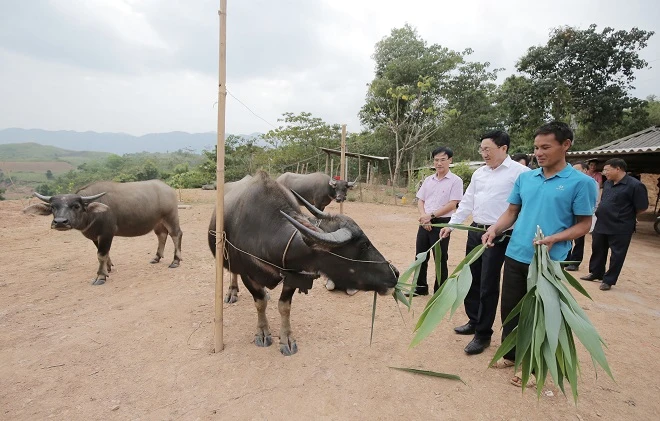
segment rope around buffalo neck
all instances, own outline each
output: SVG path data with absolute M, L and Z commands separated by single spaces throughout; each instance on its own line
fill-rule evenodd
M 264 263 L 285 271 L 296 271 L 294 270 L 285 268 L 285 267 L 281 267 L 273 263 L 267 261 L 241 249 L 236 246 L 229 241 L 226 236 L 226 232 L 223 231 L 222 240 L 220 240 L 232 246 L 235 250 L 252 257 Z M 328 250 L 327 253 L 339 258 L 350 261 L 362 263 L 388 264 L 393 273 L 394 273 L 393 267 L 390 261 L 384 261 L 358 260 L 339 255 Z M 288 242 L 282 257 L 283 266 L 284 266 L 285 257 L 293 238 L 298 231 L 294 231 Z M 224 256 L 230 264 L 229 257 L 224 246 Z M 208 232 L 217 238 L 216 232 L 213 229 Z M 216 239 L 216 248 L 219 243 Z

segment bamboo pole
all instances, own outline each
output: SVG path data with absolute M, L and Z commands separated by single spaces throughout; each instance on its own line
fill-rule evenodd
M 330 154 L 328 153 L 326 153 L 325 174 L 329 174 L 329 166 Z
M 227 91 L 226 86 L 226 30 L 227 0 L 220 0 L 219 19 L 219 69 L 217 135 L 217 166 L 216 175 L 217 179 L 216 202 L 216 254 L 215 265 L 216 269 L 214 315 L 214 352 L 219 352 L 224 349 L 223 336 L 223 282 L 224 270 L 223 266 L 224 244 L 222 240 L 224 229 L 224 183 L 225 175 L 224 171 L 225 153 L 225 115 Z
M 361 171 L 361 158 L 360 160 L 361 155 L 358 155 L 358 170 L 359 194 L 360 202 L 363 202 L 362 188 Z
M 346 175 L 346 158 L 345 154 L 346 150 L 346 124 L 343 124 L 342 127 L 341 137 L 340 168 L 339 172 L 341 180 L 347 180 Z M 340 204 L 340 214 L 343 214 L 343 201 Z

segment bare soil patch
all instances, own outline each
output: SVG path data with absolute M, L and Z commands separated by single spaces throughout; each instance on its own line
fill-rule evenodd
M 513 372 L 486 368 L 500 341 L 498 336 L 483 354 L 469 357 L 462 351 L 470 338 L 453 334 L 452 328 L 467 321 L 462 308 L 418 347 L 408 350 L 412 329 L 426 299 L 416 299 L 411 314 L 402 309 L 403 321 L 393 299 L 379 297 L 373 344 L 369 346 L 372 294 L 361 292 L 352 297 L 338 291 L 328 292 L 318 280 L 308 294 L 294 295 L 291 320 L 300 351 L 292 357 L 283 357 L 276 346 L 258 349 L 252 342 L 257 317 L 250 294 L 240 285 L 239 303 L 224 306 L 224 352 L 212 353 L 213 335 L 214 261 L 206 243 L 206 231 L 215 200 L 215 191 L 183 190 L 182 199 L 193 207 L 180 210 L 184 260 L 178 269 L 167 269 L 173 246 L 168 240 L 165 259 L 158 265 L 148 264 L 157 247 L 155 235 L 115 239 L 111 257 L 117 268 L 104 286 L 90 286 L 97 264 L 94 245 L 79 233 L 50 231 L 50 217 L 27 217 L 20 212 L 27 201 L 9 200 L 0 205 L 0 419 L 15 420 L 55 419 L 78 420 L 101 419 L 189 420 L 202 419 L 434 419 L 467 420 L 553 419 L 562 420 L 642 420 L 658 418 L 659 403 L 660 299 L 658 262 L 660 238 L 650 227 L 650 216 L 642 218 L 619 283 L 609 292 L 598 291 L 598 284 L 584 282 L 594 301 L 577 297 L 608 346 L 606 353 L 617 383 L 595 368 L 579 344 L 582 373 L 578 406 L 551 385 L 540 398 L 507 383 Z M 413 205 L 397 206 L 387 204 L 347 202 L 343 210 L 357 221 L 380 251 L 402 271 L 413 261 L 417 214 Z M 392 370 L 388 366 L 419 368 L 459 374 L 465 383 L 414 375 Z M 454 267 L 464 254 L 465 233 L 454 233 L 450 245 L 450 267 Z M 274 335 L 279 329 L 278 291 L 271 292 L 268 315 Z M 326 210 L 339 212 L 335 202 Z M 584 262 L 578 275 L 587 273 Z M 587 237 L 587 258 L 591 246 Z

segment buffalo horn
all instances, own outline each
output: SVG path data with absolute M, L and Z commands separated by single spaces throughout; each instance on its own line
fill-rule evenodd
M 317 244 L 327 245 L 331 247 L 337 247 L 345 244 L 351 240 L 352 234 L 350 230 L 346 228 L 340 228 L 339 230 L 332 232 L 320 232 L 314 231 L 299 222 L 287 214 L 280 210 L 283 216 L 303 234 Z
M 331 216 L 327 214 L 320 210 L 310 203 L 295 191 L 292 188 L 291 191 L 316 218 L 323 219 L 329 219 Z
M 84 202 L 91 202 L 97 199 L 106 194 L 106 192 L 104 192 L 91 196 L 81 196 L 81 200 Z
M 39 192 L 34 192 L 33 195 L 43 201 L 47 203 L 49 203 L 52 196 L 44 196 L 38 193 Z

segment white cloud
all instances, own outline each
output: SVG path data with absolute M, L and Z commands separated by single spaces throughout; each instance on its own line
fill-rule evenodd
M 550 29 L 562 25 L 586 27 L 591 23 L 627 30 L 634 26 L 647 30 L 658 30 L 656 4 L 650 0 L 631 0 L 627 2 L 586 0 L 580 2 L 560 0 L 550 3 L 532 3 L 512 0 L 447 2 L 413 0 L 403 3 L 390 0 L 330 0 L 316 1 L 228 0 L 228 89 L 253 112 L 228 95 L 227 101 L 227 132 L 234 133 L 266 132 L 284 112 L 308 111 L 330 123 L 347 123 L 349 131 L 359 131 L 358 112 L 363 103 L 367 84 L 373 77 L 374 62 L 371 58 L 375 44 L 394 28 L 410 23 L 426 41 L 460 51 L 470 46 L 474 51 L 471 59 L 490 62 L 493 67 L 503 67 L 502 78 L 514 72 L 516 60 L 531 46 L 546 43 Z M 213 131 L 216 127 L 218 29 L 217 0 L 34 0 L 7 3 L 0 20 L 0 128 L 9 127 L 109 131 L 121 131 L 135 134 L 180 130 L 195 132 Z M 654 67 L 638 72 L 635 95 L 659 94 L 660 34 L 655 35 L 641 54 Z

